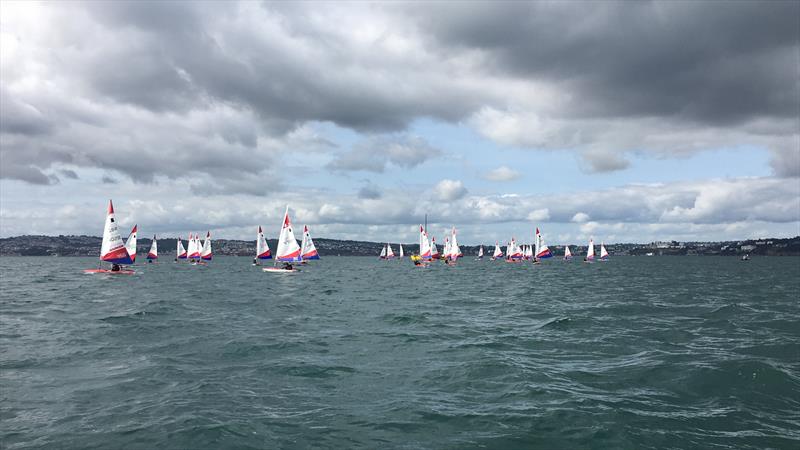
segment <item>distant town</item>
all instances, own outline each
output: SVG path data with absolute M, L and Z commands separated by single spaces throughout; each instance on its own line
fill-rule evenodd
M 747 254 L 769 256 L 800 256 L 800 235 L 792 238 L 778 238 L 717 242 L 694 242 L 662 241 L 643 244 L 626 243 L 605 245 L 611 255 L 652 256 L 696 256 L 711 255 L 738 256 Z M 102 238 L 94 236 L 58 236 L 26 235 L 0 239 L 0 256 L 98 256 Z M 385 243 L 318 238 L 314 240 L 322 256 L 377 256 Z M 212 242 L 214 255 L 243 256 L 253 256 L 255 252 L 255 241 L 217 239 Z M 163 258 L 175 258 L 176 239 L 172 238 L 158 239 L 159 254 Z M 151 239 L 140 238 L 137 243 L 137 254 L 146 254 L 151 244 Z M 586 251 L 586 245 L 569 245 L 572 253 L 579 256 Z M 407 255 L 418 251 L 418 244 L 402 243 Z M 478 246 L 462 246 L 462 252 L 466 255 L 477 254 Z M 563 246 L 549 245 L 556 256 L 563 255 Z M 269 240 L 269 246 L 274 251 L 277 241 Z M 491 252 L 493 245 L 485 245 L 485 251 Z M 392 243 L 394 250 L 398 252 L 397 243 Z

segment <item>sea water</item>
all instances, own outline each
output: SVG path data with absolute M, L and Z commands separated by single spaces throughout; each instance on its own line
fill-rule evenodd
M 800 257 L 755 257 L 747 263 L 728 257 L 617 257 L 605 263 L 564 262 L 554 257 L 537 266 L 467 258 L 454 267 L 415 268 L 409 261 L 324 256 L 295 274 L 269 274 L 251 265 L 251 258 L 217 257 L 207 267 L 162 260 L 157 264 L 137 264 L 135 276 L 84 275 L 82 269 L 98 266 L 95 258 L 0 258 L 0 442 L 3 448 L 215 448 L 565 448 L 800 448 Z

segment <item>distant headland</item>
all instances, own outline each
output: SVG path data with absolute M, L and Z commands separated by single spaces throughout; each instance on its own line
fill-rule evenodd
M 717 255 L 736 256 L 745 254 L 771 256 L 800 256 L 800 235 L 792 238 L 774 238 L 716 242 L 691 242 L 665 241 L 642 244 L 629 243 L 605 244 L 611 255 Z M 92 236 L 60 236 L 24 235 L 0 239 L 0 256 L 98 256 L 102 237 Z M 385 243 L 317 238 L 315 242 L 322 256 L 378 256 Z M 255 252 L 255 240 L 237 240 L 215 239 L 214 244 L 215 255 L 243 256 L 253 256 Z M 175 238 L 158 239 L 158 244 L 163 255 L 173 255 L 177 244 Z M 138 241 L 138 252 L 146 253 L 150 246 L 152 240 L 141 237 Z M 475 255 L 479 246 L 461 246 L 464 255 Z M 402 243 L 408 255 L 418 251 L 418 244 Z M 573 254 L 580 254 L 586 250 L 586 246 L 569 244 Z M 556 255 L 563 254 L 563 246 L 548 245 Z M 276 240 L 269 240 L 269 246 L 274 249 L 276 245 Z M 487 242 L 485 250 L 489 250 L 494 246 Z

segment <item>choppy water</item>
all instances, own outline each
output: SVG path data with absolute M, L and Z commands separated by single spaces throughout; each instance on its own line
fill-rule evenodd
M 591 265 L 551 260 L 540 266 L 468 261 L 456 267 L 413 268 L 409 262 L 381 262 L 371 258 L 326 258 L 294 276 L 265 274 L 250 266 L 249 258 L 217 258 L 209 268 L 166 263 L 140 267 L 138 276 L 81 275 L 81 269 L 97 264 L 90 258 L 0 258 L 0 371 L 0 437 L 3 448 L 521 448 L 800 448 L 800 258 L 756 258 L 746 263 L 725 257 L 621 257 Z

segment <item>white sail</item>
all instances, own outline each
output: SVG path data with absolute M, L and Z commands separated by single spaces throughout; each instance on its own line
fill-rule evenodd
M 478 255 L 478 258 L 483 258 L 484 254 L 484 250 L 482 244 L 479 249 Z
M 379 256 L 380 259 L 385 259 L 386 257 L 387 250 L 385 244 L 382 248 L 381 252 Z
M 535 256 L 537 259 L 548 258 L 552 257 L 552 253 L 549 249 L 545 244 L 542 235 L 537 226 L 536 231 L 536 251 Z
M 587 251 L 586 259 L 590 261 L 594 259 L 595 255 L 594 248 L 594 244 L 592 239 L 590 239 Z
M 602 260 L 607 260 L 609 255 L 605 247 L 603 242 L 601 242 L 600 255 L 600 259 Z
M 404 256 L 404 252 L 402 244 L 399 244 L 399 258 L 403 258 Z
M 187 250 L 185 249 L 183 245 L 180 236 L 177 240 L 176 257 L 176 258 L 183 259 L 187 258 L 187 254 L 188 254 Z
M 152 241 L 150 249 L 148 252 L 147 259 L 153 260 L 158 258 L 158 253 L 156 236 L 154 234 Z
M 204 242 L 203 243 L 202 251 L 200 253 L 200 257 L 204 260 L 212 260 L 212 249 L 211 242 L 210 231 L 208 231 Z
M 452 260 L 456 260 L 457 258 L 461 256 L 461 251 L 458 245 L 457 240 L 457 234 L 454 226 L 451 233 L 451 249 L 450 256 Z
M 319 255 L 312 238 L 311 239 L 310 232 L 308 226 L 304 226 L 303 237 L 303 244 L 301 250 L 301 258 L 304 260 L 320 259 Z
M 565 246 L 564 259 L 567 260 L 572 258 L 572 255 L 568 245 Z
M 267 242 L 262 230 L 261 226 L 258 226 L 257 234 L 256 257 L 259 259 L 273 259 Z
M 422 259 L 431 259 L 431 251 L 430 242 L 428 241 L 427 234 L 422 225 L 420 225 L 420 252 L 419 254 Z
M 387 243 L 386 249 L 387 247 L 386 258 L 389 259 L 394 258 L 394 256 L 395 256 L 390 244 Z
M 187 249 L 187 258 L 192 258 L 192 254 L 194 253 L 195 242 L 194 241 L 194 237 L 192 233 L 189 233 L 189 238 L 188 236 L 186 251 Z
M 288 212 L 288 207 L 287 205 L 283 220 L 276 252 L 276 259 L 279 261 L 301 261 L 300 249 L 293 232 L 293 230 Z
M 439 251 L 435 242 L 435 237 L 432 237 L 430 242 L 431 256 L 432 259 L 438 259 L 440 255 Z
M 138 230 L 138 225 L 134 225 L 134 226 L 126 241 L 125 246 L 132 261 L 135 262 L 136 257 L 136 253 Z
M 494 251 L 492 257 L 494 258 L 498 258 L 503 256 L 503 253 L 500 246 L 499 247 L 499 242 L 496 241 L 496 243 Z
M 122 241 L 116 221 L 113 205 L 110 199 L 104 226 L 103 238 L 101 246 L 100 260 L 120 264 L 129 264 L 133 263 Z

